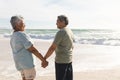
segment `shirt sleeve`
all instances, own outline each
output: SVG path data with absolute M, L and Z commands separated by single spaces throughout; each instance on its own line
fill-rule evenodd
M 19 38 L 21 38 L 21 42 L 27 50 L 29 48 L 33 45 L 32 41 L 31 41 L 29 36 L 28 36 L 24 33 L 20 35 L 22 36 Z
M 53 42 L 54 44 L 59 45 L 60 41 L 61 42 L 64 35 L 64 32 L 63 31 L 59 31 L 59 33 L 58 31 Z

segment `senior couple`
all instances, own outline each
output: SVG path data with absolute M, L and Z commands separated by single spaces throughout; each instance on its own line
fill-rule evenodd
M 68 23 L 68 19 L 65 15 L 61 15 L 57 17 L 56 25 L 59 30 L 56 34 L 53 42 L 49 48 L 47 52 L 44 57 L 41 54 L 35 47 L 31 40 L 29 36 L 24 32 L 25 28 L 24 18 L 21 16 L 15 15 L 17 16 L 12 16 L 10 22 L 12 26 L 13 30 L 13 31 L 10 42 L 11 48 L 12 48 L 13 56 L 16 68 L 21 74 L 22 78 L 22 80 L 34 80 L 36 75 L 35 67 L 32 54 L 34 54 L 37 58 L 41 60 L 41 66 L 44 68 L 48 66 L 48 60 L 47 62 L 48 57 L 50 57 L 55 50 L 56 55 L 55 58 L 55 68 L 56 80 L 73 80 L 73 76 L 72 61 L 73 43 L 74 39 L 72 31 L 68 28 L 67 27 Z

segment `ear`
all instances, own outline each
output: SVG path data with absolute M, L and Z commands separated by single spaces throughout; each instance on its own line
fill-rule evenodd
M 14 30 L 19 30 L 19 24 L 17 23 L 16 22 Z
M 18 27 L 19 25 L 20 24 L 16 23 L 15 26 Z

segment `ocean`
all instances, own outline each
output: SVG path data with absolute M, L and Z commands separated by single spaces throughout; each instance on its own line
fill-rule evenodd
M 100 45 L 115 46 L 120 46 L 120 32 L 116 30 L 106 29 L 72 29 L 73 33 L 74 33 L 75 43 L 81 44 L 85 44 Z M 36 39 L 49 40 L 53 40 L 57 31 L 59 30 L 57 29 L 26 29 L 25 31 L 32 39 Z M 0 29 L 0 35 L 2 35 L 4 37 L 9 38 L 11 36 L 12 30 L 8 29 Z

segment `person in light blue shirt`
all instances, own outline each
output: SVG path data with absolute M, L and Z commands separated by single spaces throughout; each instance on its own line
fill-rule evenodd
M 10 44 L 12 49 L 14 61 L 15 61 L 15 65 L 17 70 L 21 72 L 22 78 L 22 80 L 34 80 L 36 74 L 33 57 L 32 54 L 33 54 L 37 57 L 42 61 L 42 67 L 46 68 L 45 67 L 49 64 L 48 63 L 39 52 L 33 45 L 33 44 L 30 38 L 27 34 L 24 33 L 25 28 L 25 24 L 23 20 L 23 17 L 21 16 L 12 16 L 10 21 L 13 29 L 14 31 L 11 37 Z

